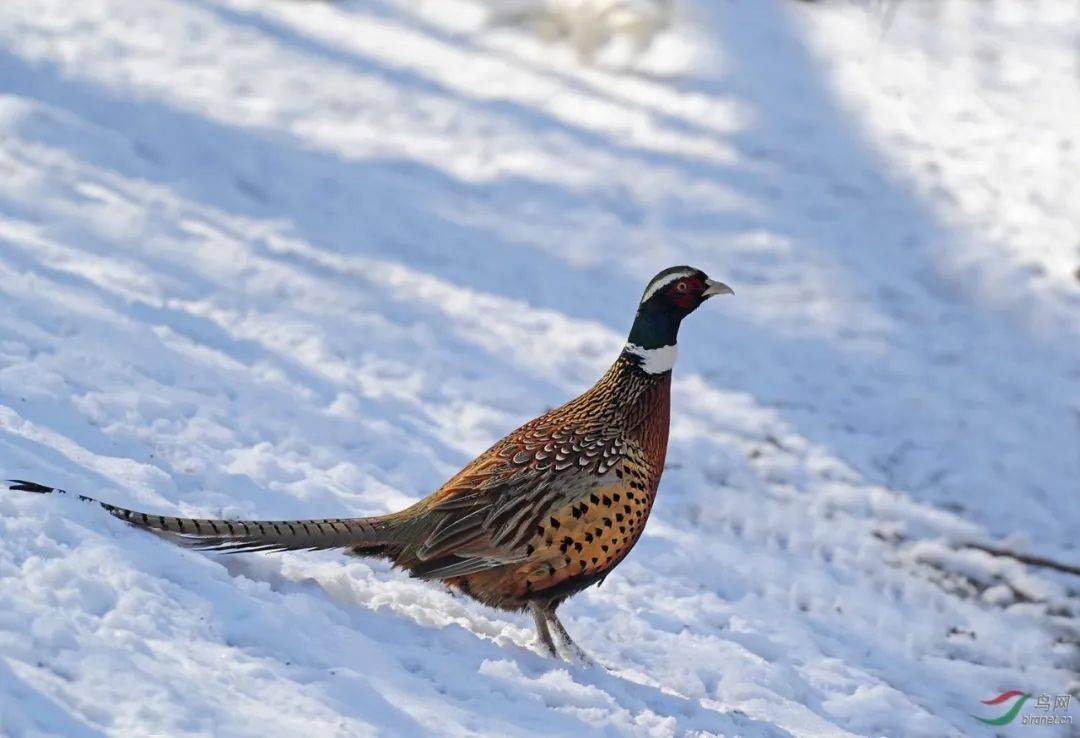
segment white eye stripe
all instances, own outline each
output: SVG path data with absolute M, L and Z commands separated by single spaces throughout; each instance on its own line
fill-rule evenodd
M 691 276 L 696 273 L 692 270 L 688 269 L 668 275 L 662 280 L 649 285 L 642 298 L 641 302 L 644 303 L 646 301 L 658 291 L 677 280 Z

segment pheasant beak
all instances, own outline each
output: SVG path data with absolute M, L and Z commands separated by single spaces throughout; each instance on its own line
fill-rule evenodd
M 734 293 L 733 289 L 722 282 L 712 279 L 706 278 L 706 288 L 702 294 L 702 298 L 708 298 L 717 295 L 733 295 Z

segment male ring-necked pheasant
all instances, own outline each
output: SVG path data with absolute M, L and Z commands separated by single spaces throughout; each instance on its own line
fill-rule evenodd
M 681 321 L 711 296 L 732 293 L 732 289 L 691 267 L 672 267 L 653 277 L 643 295 L 626 345 L 609 370 L 585 393 L 529 422 L 493 445 L 428 497 L 400 512 L 376 517 L 275 521 L 237 521 L 170 517 L 129 510 L 83 496 L 124 521 L 173 537 L 199 548 L 223 551 L 272 551 L 340 548 L 356 555 L 385 557 L 418 578 L 437 580 L 489 606 L 514 611 L 531 610 L 541 643 L 550 655 L 558 654 L 549 627 L 575 657 L 587 659 L 555 615 L 556 608 L 568 597 L 605 578 L 629 552 L 644 530 L 664 466 L 669 428 L 671 370 L 676 356 L 676 340 Z M 63 491 L 16 479 L 11 488 L 33 492 Z

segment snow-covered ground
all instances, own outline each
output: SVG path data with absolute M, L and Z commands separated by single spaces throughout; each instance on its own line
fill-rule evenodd
M 547 46 L 517 30 L 486 28 L 481 6 L 452 0 L 79 0 L 6 0 L 0 4 L 0 471 L 162 513 L 260 517 L 314 517 L 389 512 L 428 492 L 499 435 L 589 385 L 618 351 L 644 281 L 661 267 L 688 262 L 733 285 L 738 296 L 709 303 L 683 326 L 668 467 L 646 536 L 608 581 L 562 608 L 567 627 L 608 669 L 569 665 L 539 656 L 527 618 L 497 613 L 371 562 L 329 554 L 215 557 L 184 550 L 67 500 L 0 493 L 0 736 L 590 735 L 867 736 L 1066 735 L 1076 727 L 986 726 L 971 717 L 1000 715 L 978 702 L 1006 690 L 1077 695 L 1080 581 L 964 546 L 976 542 L 1080 564 L 1080 201 L 1075 191 L 1080 162 L 1080 6 L 1071 0 L 909 0 L 892 2 L 684 1 L 680 23 L 638 65 L 580 64 L 571 48 Z

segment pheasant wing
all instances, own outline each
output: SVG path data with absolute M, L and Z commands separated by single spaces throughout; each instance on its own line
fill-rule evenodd
M 417 550 L 417 556 L 423 563 L 412 571 L 428 579 L 455 576 L 526 559 L 525 545 L 540 524 L 556 511 L 586 495 L 612 473 L 626 449 L 622 435 L 610 432 L 534 426 L 525 427 L 497 444 L 449 481 L 433 496 L 428 511 L 440 519 Z

